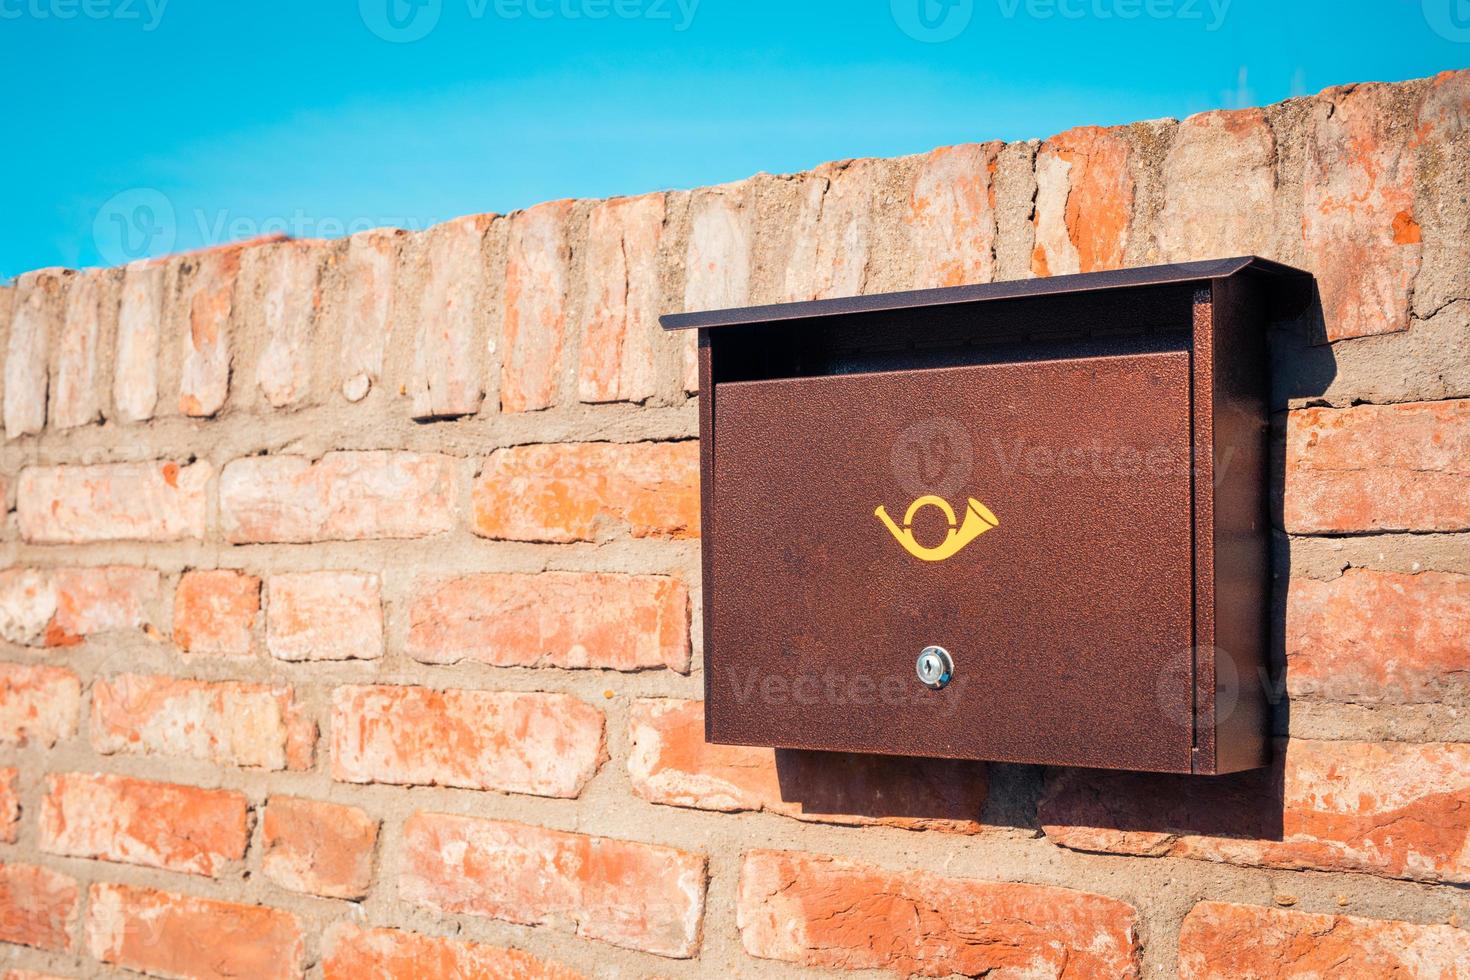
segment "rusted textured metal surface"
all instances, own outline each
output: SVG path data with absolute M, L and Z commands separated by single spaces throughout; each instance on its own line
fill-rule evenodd
M 975 297 L 981 286 L 925 292 L 915 309 L 888 297 L 791 305 L 809 311 L 794 317 L 766 309 L 722 313 L 700 331 L 707 738 L 719 743 L 1174 772 L 1216 773 L 1256 767 L 1269 761 L 1264 690 L 1268 608 L 1265 326 L 1271 305 L 1292 270 L 1254 260 L 1107 274 L 1112 285 L 1090 289 L 1076 276 L 1068 289 Z M 954 676 L 933 690 L 915 675 L 915 658 L 930 645 L 953 655 Z M 1223 277 L 1191 279 L 1206 266 Z

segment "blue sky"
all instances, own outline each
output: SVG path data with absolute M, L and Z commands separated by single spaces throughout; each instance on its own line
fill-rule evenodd
M 841 157 L 904 154 L 959 141 L 1040 137 L 1083 123 L 1111 124 L 1277 100 L 1353 80 L 1401 80 L 1470 64 L 1470 0 L 500 0 L 0 0 L 0 70 L 8 137 L 0 161 L 0 280 L 45 265 L 93 266 L 273 230 L 326 237 L 382 223 L 417 228 L 463 213 L 511 210 L 556 197 L 609 195 L 716 183 L 760 171 L 789 172 Z

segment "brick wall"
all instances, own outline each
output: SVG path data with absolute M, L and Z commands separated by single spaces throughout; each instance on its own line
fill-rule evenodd
M 259 241 L 105 271 L 41 270 L 2 290 L 4 559 L 0 585 L 0 951 L 10 977 L 138 972 L 161 976 L 829 976 L 852 969 L 938 976 L 1466 976 L 1470 965 L 1470 331 L 1470 72 L 1418 82 L 1343 88 L 1277 106 L 1064 134 L 1039 143 L 965 145 L 905 159 L 853 161 L 711 188 L 463 218 L 422 233 L 368 232 L 344 241 Z M 1315 271 L 1322 310 L 1273 336 L 1278 477 L 1276 659 L 1285 670 L 1275 770 L 1204 781 L 999 765 L 786 755 L 701 742 L 696 413 L 689 339 L 659 334 L 655 313 L 1050 274 L 1255 252 Z M 803 804 L 782 797 L 781 779 L 801 784 Z

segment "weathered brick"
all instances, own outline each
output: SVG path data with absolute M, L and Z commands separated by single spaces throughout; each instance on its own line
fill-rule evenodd
M 723 812 L 766 811 L 808 821 L 858 826 L 873 825 L 964 833 L 979 833 L 988 784 L 986 767 L 980 763 L 827 753 L 812 753 L 710 744 L 705 741 L 703 702 L 671 699 L 643 699 L 633 704 L 630 720 L 628 770 L 634 792 L 642 798 L 660 804 Z
M 226 681 L 212 682 L 157 676 L 126 674 L 109 679 L 98 679 L 93 686 L 90 725 L 91 744 L 97 752 L 108 755 L 122 753 L 189 758 L 221 765 L 255 767 L 270 770 L 303 770 L 311 766 L 316 726 L 296 702 L 291 687 Z
M 74 879 L 44 867 L 20 864 L 0 864 L 0 941 L 56 951 L 68 951 L 72 945 L 72 933 L 80 892 Z
M 671 848 L 564 832 L 524 825 L 462 816 L 417 812 L 404 823 L 404 868 L 399 879 L 399 895 L 413 904 L 444 913 L 478 915 L 525 925 L 571 922 L 579 936 L 669 957 L 686 958 L 697 953 L 707 871 L 704 856 Z
M 19 834 L 19 822 L 21 814 L 19 791 L 19 770 L 13 767 L 0 768 L 0 842 L 13 844 L 17 841 Z
M 1337 579 L 1326 581 L 1297 577 L 1290 582 L 1286 624 L 1287 686 L 1290 697 L 1356 703 L 1438 703 L 1450 692 L 1465 693 L 1470 667 L 1470 576 L 1433 572 L 1410 574 L 1351 568 Z
M 113 391 L 113 400 L 118 418 L 126 422 L 146 421 L 153 417 L 158 398 L 158 363 L 163 325 L 165 264 L 156 260 L 134 262 L 125 268 L 119 301 Z
M 824 855 L 758 850 L 746 853 L 737 894 L 737 919 L 745 951 L 755 956 L 816 967 L 895 970 L 905 975 L 948 976 L 1138 977 L 1140 968 L 1134 908 L 1118 900 L 1065 888 L 941 877 L 921 872 L 892 872 Z
M 57 667 L 0 663 L 0 742 L 25 745 L 32 742 L 48 747 L 76 733 L 80 716 L 81 683 L 76 674 L 69 670 Z
M 1163 205 L 1156 223 L 1160 258 L 1168 262 L 1183 262 L 1252 254 L 1273 255 L 1277 142 L 1262 110 L 1252 108 L 1233 111 L 1213 111 L 1186 118 L 1177 128 L 1163 166 Z
M 990 282 L 994 277 L 995 218 L 992 179 L 1001 143 L 956 145 L 937 149 L 921 158 L 909 198 L 907 222 L 912 250 L 916 259 L 913 288 L 931 288 Z
M 1129 237 L 1135 190 L 1131 173 L 1132 147 L 1125 130 L 1083 126 L 1049 139 L 1039 149 L 1035 163 L 1038 188 L 1034 221 L 1036 228 L 1032 270 L 1037 277 L 1121 268 Z
M 160 573 L 148 569 L 121 567 L 53 569 L 14 568 L 0 571 L 0 635 L 10 642 L 27 646 L 52 647 L 76 645 L 94 634 L 145 628 L 148 624 L 148 611 L 160 593 Z
M 26 970 L 11 969 L 4 974 L 4 980 L 68 980 L 68 978 L 60 977 L 56 975 Z
M 421 586 L 412 603 L 407 650 L 416 659 L 431 663 L 456 663 L 468 660 L 499 666 L 548 666 L 632 671 L 660 666 L 687 673 L 690 660 L 688 590 L 678 581 L 668 577 L 546 572 L 535 574 L 480 574 Z
M 587 309 L 579 361 L 578 394 L 582 402 L 641 402 L 655 395 L 654 360 L 662 303 L 659 285 L 658 251 L 665 220 L 665 198 L 661 193 L 632 198 L 623 198 L 602 202 L 591 212 L 583 271 Z
M 827 163 L 801 176 L 804 187 L 800 208 L 795 218 L 789 254 L 775 257 L 778 262 L 785 260 L 784 297 L 788 302 L 860 295 L 866 285 L 871 248 L 874 187 L 885 161 L 862 159 Z
M 475 532 L 485 537 L 511 540 L 557 542 L 595 541 L 622 531 L 634 537 L 695 538 L 699 536 L 698 445 L 693 441 L 674 443 L 529 445 L 498 450 L 490 456 L 474 485 Z
M 255 381 L 271 407 L 282 408 L 298 405 L 309 393 L 316 323 L 322 304 L 321 272 L 323 263 L 332 245 L 321 241 L 289 241 L 266 247 L 262 257 L 265 267 L 265 289 L 262 306 L 266 344 L 257 368 Z
M 1402 121 L 1409 114 L 1398 104 L 1403 94 L 1393 86 L 1363 85 L 1330 90 L 1320 95 L 1314 108 L 1305 164 L 1303 235 L 1308 268 L 1316 274 L 1329 341 L 1408 330 L 1412 286 L 1421 264 L 1422 245 L 1414 217 L 1415 157 L 1406 147 L 1412 131 Z
M 1179 977 L 1183 980 L 1233 980 L 1247 976 L 1256 980 L 1286 980 L 1290 978 L 1361 977 L 1450 978 L 1464 976 L 1470 960 L 1470 931 L 1445 925 L 1424 925 L 1205 901 L 1195 906 L 1184 919 L 1179 938 Z
M 570 254 L 567 229 L 574 202 L 564 200 L 545 203 L 511 217 L 502 324 L 501 409 L 505 412 L 526 412 L 550 407 L 556 399 L 567 329 L 566 300 Z
M 304 934 L 296 918 L 284 910 L 219 901 L 116 884 L 99 883 L 91 886 L 85 927 L 86 945 L 92 956 L 104 963 L 156 976 L 211 980 L 299 978 L 303 976 Z
M 128 540 L 161 541 L 204 538 L 207 513 L 206 490 L 215 470 L 206 460 L 183 465 L 169 460 L 139 463 L 117 463 L 82 466 L 27 467 L 20 472 L 17 496 L 18 521 L 22 536 L 31 543 L 66 544 Z
M 749 303 L 751 274 L 753 262 L 751 222 L 742 204 L 744 182 L 693 191 L 690 207 L 690 230 L 685 259 L 686 272 L 684 309 L 694 312 L 741 307 Z M 695 331 L 687 331 L 683 349 L 683 382 L 686 392 L 698 390 L 697 337 Z
M 234 290 L 240 267 L 241 247 L 233 246 L 203 251 L 179 260 L 181 287 L 188 330 L 182 338 L 182 362 L 178 408 L 185 416 L 212 417 L 224 406 L 228 393 L 232 354 L 230 330 L 234 301 Z
M 105 297 L 111 297 L 110 271 L 93 270 L 73 276 L 66 292 L 63 319 L 57 354 L 57 365 L 50 412 L 51 421 L 57 428 L 72 428 L 91 424 L 101 419 L 103 393 L 99 384 L 99 347 L 102 337 L 102 305 Z
M 1427 320 L 1457 299 L 1465 298 L 1464 281 L 1470 266 L 1470 210 L 1464 206 L 1464 188 L 1470 181 L 1470 70 L 1444 71 L 1430 80 L 1418 112 L 1412 146 L 1417 158 L 1415 169 L 1418 182 L 1412 224 L 1404 223 L 1399 230 L 1404 238 L 1420 237 L 1422 251 L 1421 266 L 1413 288 L 1414 312 Z
M 332 730 L 332 777 L 343 782 L 446 786 L 568 798 L 578 796 L 606 758 L 603 713 L 577 698 L 561 694 L 452 690 L 442 691 L 410 686 L 344 686 L 333 691 Z
M 16 281 L 4 368 L 3 409 L 4 423 L 7 438 L 41 433 L 46 421 L 48 389 L 48 361 L 52 335 L 59 333 L 66 287 L 74 275 L 70 270 L 46 269 L 21 275 Z
M 378 821 L 356 807 L 290 797 L 274 796 L 267 801 L 262 821 L 262 871 L 269 880 L 289 890 L 339 899 L 357 899 L 366 896 L 371 884 L 373 857 L 378 831 Z
M 346 308 L 340 343 L 341 384 L 343 395 L 350 401 L 360 401 L 382 376 L 384 355 L 393 325 L 395 310 L 396 273 L 401 250 L 408 233 L 395 229 L 375 229 L 355 234 L 350 238 L 345 260 Z
M 68 773 L 49 775 L 40 818 L 40 849 L 46 853 L 132 864 L 206 876 L 215 876 L 243 858 L 249 837 L 247 800 L 242 793 L 98 774 Z
M 424 233 L 422 245 L 426 276 L 420 296 L 418 333 L 409 387 L 414 417 L 422 419 L 463 416 L 478 411 L 484 396 L 486 329 L 483 306 L 484 261 L 483 250 L 485 237 L 496 217 L 492 215 L 475 215 L 444 223 Z
M 249 543 L 416 538 L 445 532 L 453 528 L 457 486 L 457 461 L 448 456 L 386 451 L 330 452 L 315 462 L 299 456 L 248 457 L 227 463 L 220 478 L 221 519 L 226 539 L 233 543 Z
M 1470 875 L 1470 745 L 1291 741 L 1273 768 L 1207 780 L 1144 774 L 1065 771 L 1054 777 L 1040 806 L 1040 820 L 1052 842 L 1076 850 L 1151 856 L 1170 856 L 1262 867 L 1359 872 L 1412 880 L 1466 883 Z
M 250 654 L 253 649 L 253 629 L 260 606 L 260 578 L 239 572 L 223 570 L 187 571 L 180 579 L 175 596 L 173 640 L 183 652 L 240 656 Z
M 583 980 L 583 975 L 558 963 L 542 960 L 522 951 L 386 928 L 365 928 L 345 921 L 334 926 L 326 933 L 323 980 L 419 980 L 423 978 L 457 978 L 461 980 Z
M 383 655 L 383 616 L 378 575 L 369 573 L 320 571 L 273 575 L 269 581 L 269 609 L 267 647 L 273 657 L 286 661 L 376 659 Z
M 1346 409 L 1313 408 L 1290 413 L 1287 425 L 1285 471 L 1284 528 L 1298 534 L 1328 534 L 1373 531 L 1453 531 L 1470 529 L 1470 400 L 1390 405 L 1362 405 Z

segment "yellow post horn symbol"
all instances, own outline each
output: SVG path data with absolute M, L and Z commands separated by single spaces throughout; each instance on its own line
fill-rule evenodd
M 939 496 L 928 495 L 915 500 L 907 510 L 902 528 L 896 524 L 880 504 L 874 513 L 885 525 L 893 536 L 911 555 L 925 561 L 938 562 L 952 557 L 981 535 L 999 525 L 999 520 L 987 507 L 973 498 L 969 498 L 963 525 L 959 525 L 953 508 Z M 912 530 L 913 518 L 925 506 L 938 507 L 944 515 L 949 526 L 948 534 L 942 543 L 933 547 L 925 547 L 915 540 Z

